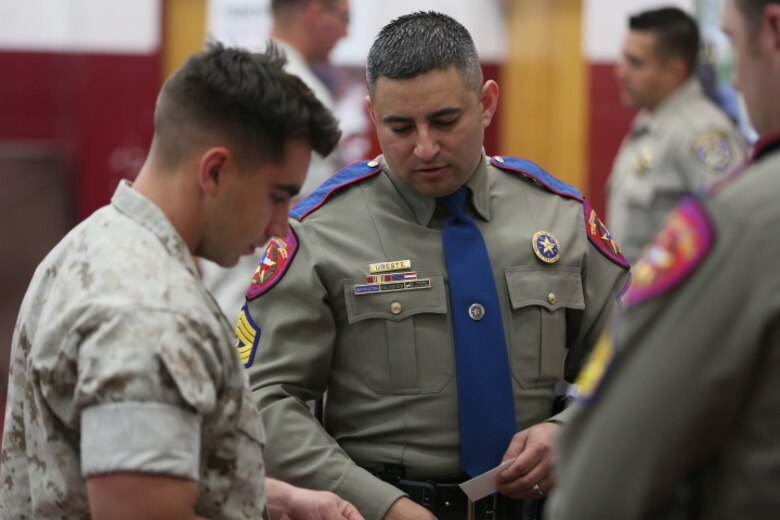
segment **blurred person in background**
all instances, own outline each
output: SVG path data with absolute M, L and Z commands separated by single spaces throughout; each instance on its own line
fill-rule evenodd
M 97 211 L 69 233 L 38 266 L 21 307 L 14 335 L 0 467 L 0 518 L 30 518 L 161 519 L 258 519 L 267 507 L 273 519 L 361 519 L 354 507 L 332 494 L 300 489 L 264 476 L 264 432 L 260 417 L 250 400 L 245 377 L 231 342 L 231 327 L 198 278 L 193 254 L 230 266 L 269 237 L 287 233 L 289 203 L 302 187 L 312 149 L 327 155 L 340 137 L 335 119 L 297 77 L 283 72 L 284 58 L 275 47 L 260 55 L 214 45 L 193 56 L 166 81 L 158 97 L 150 152 L 135 182 L 121 181 L 109 205 Z
M 331 52 L 339 40 L 346 36 L 350 14 L 349 0 L 270 0 L 273 19 L 270 37 L 285 51 L 288 61 L 285 70 L 301 78 L 317 97 L 329 110 L 334 111 L 335 105 L 332 93 L 312 69 L 314 65 L 327 63 Z M 257 255 L 246 255 L 232 268 L 225 268 L 201 258 L 199 264 L 205 286 L 210 290 L 228 317 L 234 320 L 243 303 L 246 287 L 257 267 L 258 259 Z M 343 166 L 337 150 L 324 157 L 313 152 L 305 183 L 299 197 L 307 195 Z
M 665 218 L 684 194 L 699 190 L 730 171 L 744 159 L 745 141 L 738 129 L 721 109 L 707 98 L 696 75 L 700 38 L 697 22 L 689 15 L 677 7 L 665 7 L 632 15 L 628 20 L 629 31 L 624 40 L 622 57 L 615 71 L 623 101 L 628 106 L 640 110 L 623 142 L 614 162 L 607 189 L 608 206 L 607 221 L 615 239 L 621 246 L 625 257 L 632 263 L 638 259 L 642 249 L 659 230 Z
M 780 434 L 780 271 L 775 267 L 780 254 L 780 204 L 780 33 L 780 0 L 725 0 L 721 24 L 733 44 L 736 64 L 733 81 L 745 99 L 748 115 L 760 137 L 749 156 L 748 164 L 715 184 L 706 195 L 684 199 L 634 268 L 632 283 L 624 297 L 627 310 L 617 337 L 618 349 L 606 342 L 590 359 L 577 383 L 580 409 L 560 437 L 558 470 L 559 486 L 547 508 L 552 520 L 727 519 L 773 520 L 780 517 Z

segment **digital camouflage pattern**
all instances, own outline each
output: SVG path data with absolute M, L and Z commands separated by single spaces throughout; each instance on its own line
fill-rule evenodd
M 66 236 L 38 267 L 22 305 L 13 340 L 8 402 L 0 465 L 0 518 L 89 518 L 85 477 L 107 471 L 154 472 L 198 480 L 200 492 L 195 513 L 211 518 L 232 519 L 260 518 L 264 504 L 264 469 L 261 452 L 264 436 L 258 413 L 248 400 L 245 375 L 233 348 L 231 327 L 200 282 L 190 252 L 177 232 L 159 209 L 124 182 L 118 188 L 110 206 L 101 209 Z M 115 411 L 130 427 L 117 432 L 110 415 Z M 82 431 L 86 415 L 106 434 Z M 162 413 L 167 427 L 154 429 Z M 94 441 L 113 442 L 107 448 Z

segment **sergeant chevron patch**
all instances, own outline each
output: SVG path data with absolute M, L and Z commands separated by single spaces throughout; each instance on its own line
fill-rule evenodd
M 259 326 L 253 321 L 246 305 L 244 305 L 240 313 L 236 327 L 235 346 L 237 350 L 242 364 L 246 369 L 252 365 L 259 343 L 261 332 Z

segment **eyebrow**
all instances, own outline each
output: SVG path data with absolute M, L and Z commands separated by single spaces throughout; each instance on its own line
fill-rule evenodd
M 444 116 L 461 114 L 464 109 L 457 107 L 445 107 L 426 115 L 426 119 L 431 120 Z M 386 123 L 403 123 L 412 122 L 413 118 L 394 115 L 390 115 L 381 119 Z

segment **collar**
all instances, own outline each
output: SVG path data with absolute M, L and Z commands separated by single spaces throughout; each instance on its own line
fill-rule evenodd
M 191 253 L 181 236 L 161 209 L 133 188 L 131 183 L 126 180 L 121 180 L 111 200 L 111 205 L 118 211 L 150 232 L 158 238 L 169 254 L 181 262 L 193 275 L 199 276 Z
M 383 170 L 411 211 L 419 224 L 428 227 L 436 209 L 436 198 L 424 196 L 416 192 L 393 173 L 383 155 L 376 159 L 382 164 Z M 486 221 L 490 221 L 491 217 L 490 208 L 490 194 L 487 171 L 488 162 L 483 149 L 477 168 L 466 183 L 472 194 L 471 199 L 476 214 Z
M 301 53 L 292 45 L 282 40 L 273 37 L 273 40 L 284 52 L 286 56 L 288 64 L 293 64 L 297 67 L 304 66 L 308 68 L 308 64 Z
M 697 78 L 692 77 L 687 80 L 678 88 L 660 103 L 652 112 L 645 110 L 640 111 L 632 124 L 632 130 L 634 134 L 640 133 L 645 131 L 650 132 L 656 131 L 663 125 L 666 120 L 677 117 L 681 108 L 695 99 L 700 99 L 703 95 L 703 91 L 700 83 Z

